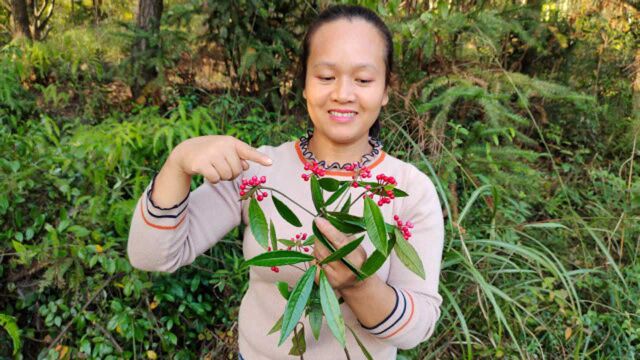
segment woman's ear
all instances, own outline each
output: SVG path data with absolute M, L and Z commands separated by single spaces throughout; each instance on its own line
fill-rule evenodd
M 383 97 L 382 100 L 382 104 L 380 105 L 384 106 L 387 105 L 387 104 L 389 100 L 389 96 L 388 91 L 389 87 L 387 86 L 384 91 Z
M 302 95 L 305 100 L 306 98 L 306 90 L 303 90 Z

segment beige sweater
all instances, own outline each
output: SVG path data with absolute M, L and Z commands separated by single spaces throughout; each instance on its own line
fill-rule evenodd
M 277 147 L 264 146 L 259 149 L 273 159 L 273 165 L 267 168 L 254 163 L 241 177 L 213 185 L 206 182 L 189 194 L 185 200 L 169 209 L 159 208 L 150 201 L 151 183 L 138 202 L 132 221 L 128 243 L 128 255 L 133 266 L 141 270 L 171 272 L 192 262 L 242 222 L 246 227 L 243 242 L 244 257 L 249 259 L 265 251 L 254 238 L 248 226 L 248 201 L 239 201 L 238 188 L 242 178 L 266 176 L 268 185 L 284 192 L 309 209 L 314 209 L 308 183 L 301 179 L 305 157 L 297 141 L 285 143 Z M 415 167 L 380 151 L 370 165 L 373 180 L 380 173 L 396 177 L 399 187 L 409 193 L 409 197 L 398 198 L 380 208 L 387 223 L 394 223 L 393 216 L 398 215 L 403 222 L 408 220 L 415 224 L 410 241 L 422 259 L 427 277 L 424 281 L 406 268 L 393 253 L 376 274 L 396 290 L 396 306 L 390 315 L 377 326 L 369 329 L 362 327 L 346 303 L 341 305 L 346 324 L 353 329 L 375 359 L 395 359 L 397 348 L 406 349 L 415 347 L 432 334 L 440 313 L 441 297 L 438 293 L 438 283 L 443 245 L 444 231 L 441 207 L 434 187 L 429 178 Z M 296 359 L 288 354 L 291 347 L 291 336 L 281 347 L 277 346 L 279 334 L 266 335 L 284 311 L 286 302 L 275 287 L 275 281 L 287 281 L 292 287 L 303 272 L 289 266 L 283 266 L 277 274 L 266 267 L 251 267 L 248 290 L 241 303 L 239 315 L 239 342 L 240 352 L 246 360 L 275 359 Z M 313 338 L 308 321 L 304 318 L 307 351 L 304 356 L 307 360 L 322 360 L 347 358 L 324 322 L 318 342 Z M 303 224 L 302 228 L 293 227 L 279 216 L 271 200 L 268 198 L 260 203 L 268 219 L 273 219 L 279 238 L 289 238 L 300 232 L 311 233 L 312 216 L 291 205 Z M 352 334 L 347 330 L 347 345 L 352 359 L 365 359 Z M 326 174 L 339 180 L 348 180 L 352 172 L 333 170 Z M 362 216 L 362 200 L 351 207 L 351 214 Z M 368 255 L 375 249 L 366 237 L 362 244 Z M 359 188 L 350 188 L 353 199 L 364 190 Z

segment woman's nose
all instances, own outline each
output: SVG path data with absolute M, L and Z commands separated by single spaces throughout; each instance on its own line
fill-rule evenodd
M 333 94 L 333 100 L 337 102 L 350 102 L 355 100 L 354 85 L 350 79 L 344 77 L 338 79 L 335 83 Z

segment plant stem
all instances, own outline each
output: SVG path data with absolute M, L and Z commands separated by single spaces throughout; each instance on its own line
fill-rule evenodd
M 344 351 L 346 355 L 347 359 L 348 360 L 350 360 L 350 358 L 351 360 L 350 355 L 345 345 Z
M 318 216 L 318 214 L 314 214 L 294 200 L 290 198 L 290 197 L 278 190 L 270 187 L 262 186 L 261 188 L 263 189 L 270 190 L 273 192 L 275 192 L 284 197 L 305 211 L 314 217 L 314 218 Z

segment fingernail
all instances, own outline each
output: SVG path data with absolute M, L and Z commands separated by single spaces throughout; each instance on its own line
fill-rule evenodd
M 265 161 L 266 163 L 270 165 L 272 164 L 272 160 L 270 158 L 266 158 Z

